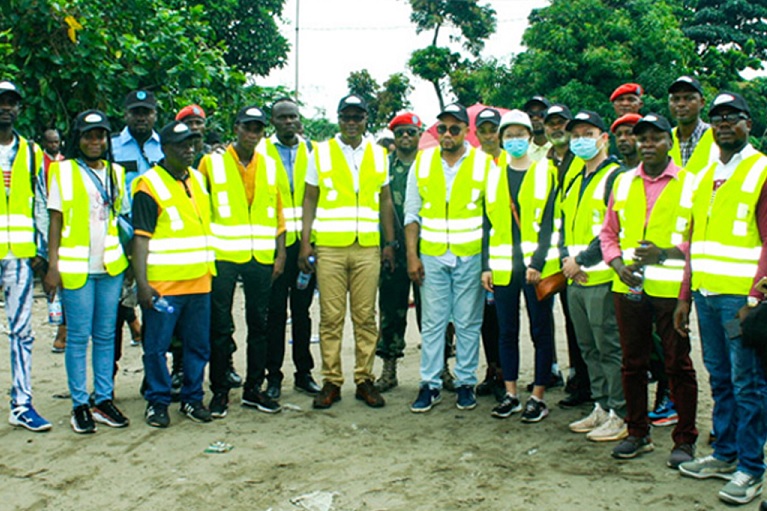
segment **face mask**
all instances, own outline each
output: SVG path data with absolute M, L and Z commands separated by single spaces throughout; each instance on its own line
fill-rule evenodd
M 597 139 L 586 137 L 571 139 L 570 142 L 570 150 L 578 157 L 587 161 L 593 159 L 598 154 L 599 150 L 597 143 Z
M 503 141 L 503 149 L 513 157 L 518 158 L 523 156 L 527 153 L 529 146 L 529 140 L 526 138 L 511 138 Z

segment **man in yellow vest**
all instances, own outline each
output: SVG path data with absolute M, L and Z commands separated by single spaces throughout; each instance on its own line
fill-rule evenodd
M 301 290 L 297 284 L 301 228 L 301 213 L 307 169 L 312 159 L 312 143 L 298 135 L 300 118 L 297 104 L 291 98 L 280 98 L 272 104 L 271 123 L 275 131 L 274 135 L 262 141 L 265 153 L 275 161 L 277 169 L 277 179 L 286 225 L 285 241 L 286 249 L 285 272 L 273 282 L 268 313 L 267 383 L 266 396 L 274 400 L 280 398 L 283 375 L 281 370 L 285 354 L 285 334 L 287 318 L 288 297 L 290 305 L 292 359 L 295 367 L 294 380 L 294 390 L 314 396 L 321 390 L 310 374 L 315 364 L 310 350 L 311 328 L 310 308 L 317 280 L 313 275 Z
M 183 123 L 174 121 L 164 127 L 159 134 L 164 156 L 160 163 L 135 179 L 133 186 L 133 218 L 134 232 L 132 261 L 144 323 L 143 358 L 146 386 L 144 396 L 148 403 L 145 414 L 147 425 L 164 428 L 170 424 L 168 409 L 171 399 L 171 380 L 166 361 L 166 355 L 176 325 L 183 344 L 183 363 L 184 381 L 181 391 L 181 412 L 195 422 L 211 422 L 211 414 L 203 404 L 203 386 L 205 367 L 210 357 L 210 295 L 212 278 L 215 273 L 215 257 L 210 227 L 210 201 L 204 177 L 191 167 L 199 134 L 192 131 Z
M 708 372 L 714 404 L 712 425 L 716 435 L 712 454 L 679 465 L 682 475 L 702 479 L 713 477 L 730 480 L 718 493 L 720 500 L 734 504 L 746 504 L 761 494 L 765 469 L 764 448 L 767 435 L 767 381 L 754 349 L 743 342 L 740 322 L 766 297 L 758 284 L 767 274 L 767 157 L 748 144 L 752 124 L 749 106 L 740 94 L 722 91 L 714 99 L 708 113 L 715 141 L 720 151 L 719 159 L 697 175 L 696 187 L 693 196 L 690 254 L 691 282 L 687 279 L 683 282 L 675 315 L 675 326 L 685 336 L 690 308 L 690 287 L 696 307 L 704 364 Z
M 449 321 L 454 322 L 456 333 L 456 378 L 457 408 L 464 410 L 476 408 L 475 388 L 479 349 L 479 338 L 483 315 L 484 292 L 480 284 L 484 190 L 487 174 L 494 164 L 490 156 L 470 146 L 465 140 L 469 123 L 466 108 L 459 104 L 450 104 L 437 116 L 440 147 L 420 152 L 409 171 L 405 209 L 405 233 L 407 245 L 408 273 L 411 279 L 421 286 L 422 310 L 421 381 L 419 393 L 409 409 L 416 413 L 426 412 L 441 401 L 442 381 L 440 377 L 444 363 L 444 333 Z
M 10 81 L 0 81 L 0 168 L 3 177 L 5 194 L 0 202 L 0 218 L 2 222 L 0 233 L 0 277 L 5 293 L 5 308 L 9 323 L 9 333 L 12 379 L 9 424 L 37 432 L 51 430 L 51 424 L 36 411 L 32 404 L 31 379 L 31 358 L 34 339 L 31 320 L 34 271 L 42 270 L 43 259 L 39 256 L 46 248 L 35 244 L 43 239 L 35 227 L 41 225 L 47 225 L 47 210 L 34 208 L 35 194 L 35 176 L 43 163 L 42 151 L 15 131 L 14 126 L 21 109 L 22 95 L 18 88 Z
M 676 164 L 695 175 L 718 159 L 718 146 L 714 143 L 713 132 L 708 124 L 699 117 L 705 106 L 704 91 L 700 83 L 696 78 L 686 75 L 680 77 L 672 83 L 668 90 L 669 95 L 668 100 L 669 111 L 678 124 L 672 133 L 674 144 L 670 154 Z
M 564 274 L 568 279 L 568 304 L 581 352 L 588 367 L 592 397 L 596 404 L 590 415 L 569 425 L 572 432 L 586 433 L 588 439 L 594 441 L 612 441 L 624 439 L 628 434 L 622 417 L 625 411 L 625 403 L 621 381 L 621 349 L 610 286 L 613 271 L 602 259 L 599 237 L 609 195 L 611 177 L 618 166 L 617 160 L 607 155 L 609 140 L 605 124 L 597 113 L 582 110 L 568 123 L 567 128 L 571 135 L 570 147 L 575 156 L 585 162 L 564 188 L 562 206 L 562 231 L 561 238 Z
M 236 139 L 223 154 L 210 154 L 203 157 L 199 169 L 207 183 L 212 205 L 211 225 L 216 253 L 216 276 L 213 280 L 211 295 L 211 352 L 209 373 L 213 395 L 209 406 L 213 418 L 223 418 L 227 415 L 230 387 L 227 377 L 233 335 L 235 330 L 232 309 L 235 290 L 238 278 L 242 279 L 245 298 L 247 333 L 247 368 L 241 404 L 266 413 L 278 413 L 281 409 L 280 405 L 262 392 L 266 366 L 268 338 L 267 315 L 272 281 L 282 274 L 285 262 L 285 228 L 278 188 L 276 162 L 270 157 L 255 150 L 262 138 L 267 121 L 265 114 L 259 106 L 252 105 L 241 108 L 235 119 L 234 130 Z
M 600 237 L 603 260 L 615 270 L 612 286 L 623 357 L 622 376 L 626 405 L 629 436 L 613 449 L 612 456 L 619 459 L 633 458 L 644 452 L 653 450 L 648 417 L 647 378 L 653 346 L 653 322 L 662 342 L 666 371 L 679 418 L 672 435 L 675 444 L 667 464 L 674 469 L 683 462 L 692 460 L 697 434 L 695 424 L 697 400 L 697 381 L 690 355 L 690 339 L 681 337 L 673 328 L 673 316 L 684 268 L 684 243 L 687 239 L 692 203 L 694 176 L 680 169 L 668 155 L 673 142 L 670 123 L 658 114 L 647 114 L 633 126 L 642 160 L 639 166 L 620 175 L 615 182 Z
M 375 409 L 384 406 L 386 402 L 374 385 L 373 367 L 378 331 L 375 315 L 375 304 L 382 259 L 392 270 L 395 264 L 394 253 L 396 245 L 386 151 L 365 135 L 368 110 L 365 99 L 351 93 L 340 100 L 338 108 L 340 134 L 315 146 L 314 165 L 307 169 L 303 208 L 303 220 L 299 266 L 303 272 L 312 273 L 316 264 L 317 280 L 320 293 L 320 346 L 322 357 L 323 388 L 313 401 L 313 407 L 321 409 L 328 408 L 341 399 L 340 391 L 344 381 L 341 364 L 341 346 L 348 294 L 350 298 L 356 348 L 354 379 L 356 386 L 355 397 Z M 381 251 L 380 228 L 384 231 L 385 245 Z M 316 250 L 311 244 L 313 230 L 316 237 Z M 310 262 L 310 256 L 316 256 L 316 263 Z

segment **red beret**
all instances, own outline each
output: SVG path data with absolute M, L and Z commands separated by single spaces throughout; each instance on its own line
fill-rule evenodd
M 397 126 L 404 125 L 412 125 L 416 126 L 420 128 L 422 126 L 422 122 L 420 118 L 415 114 L 410 112 L 405 112 L 394 117 L 390 122 L 388 126 L 389 129 L 392 130 Z
M 178 113 L 175 118 L 176 121 L 181 121 L 185 118 L 191 116 L 196 116 L 201 118 L 206 119 L 206 115 L 204 111 L 200 106 L 195 104 L 191 104 L 181 109 Z
M 622 116 L 615 120 L 610 129 L 613 134 L 618 127 L 625 124 L 633 126 L 633 125 L 637 124 L 642 117 L 641 115 L 634 113 L 629 113 Z
M 643 89 L 639 84 L 633 83 L 627 83 L 620 86 L 614 90 L 610 97 L 611 102 L 620 96 L 627 94 L 633 94 L 641 97 L 643 93 Z

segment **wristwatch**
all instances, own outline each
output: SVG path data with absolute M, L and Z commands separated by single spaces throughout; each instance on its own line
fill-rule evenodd
M 385 247 L 391 247 L 397 250 L 400 248 L 400 244 L 398 240 L 394 239 L 396 240 L 390 241 L 385 243 Z
M 660 252 L 658 256 L 658 263 L 656 264 L 663 264 L 668 258 L 668 253 L 666 249 L 660 249 Z
M 753 296 L 748 296 L 747 299 L 747 306 L 750 308 L 754 308 L 758 306 L 760 302 L 761 301 L 757 298 Z

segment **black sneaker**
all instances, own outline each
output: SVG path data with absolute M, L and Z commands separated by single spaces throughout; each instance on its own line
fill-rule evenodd
M 282 409 L 279 403 L 269 398 L 258 389 L 246 389 L 243 393 L 242 400 L 241 402 L 243 406 L 252 407 L 266 413 L 278 413 Z
M 206 408 L 204 406 L 202 402 L 182 402 L 179 411 L 195 422 L 211 422 L 212 420 L 211 412 Z
M 74 431 L 79 434 L 91 434 L 96 432 L 97 428 L 95 424 L 88 405 L 84 404 L 73 409 L 70 421 L 71 426 Z
M 165 428 L 169 426 L 170 422 L 170 418 L 168 414 L 168 409 L 167 405 L 156 403 L 149 403 L 145 411 L 145 420 L 148 425 L 159 428 Z
M 629 459 L 634 458 L 645 452 L 649 452 L 654 450 L 654 446 L 649 435 L 644 437 L 629 436 L 620 442 L 612 451 L 612 457 L 619 459 Z
M 522 405 L 519 399 L 516 397 L 506 394 L 500 404 L 493 408 L 491 415 L 497 418 L 508 418 L 514 413 L 522 411 Z
M 179 402 L 181 390 L 183 385 L 184 375 L 182 371 L 176 371 L 171 374 L 171 402 Z
M 522 414 L 521 421 L 527 423 L 534 423 L 542 420 L 549 415 L 549 412 L 545 402 L 530 398 L 527 402 L 524 410 Z
M 269 398 L 276 401 L 281 397 L 281 384 L 278 382 L 267 383 L 267 389 L 266 387 L 265 395 Z
M 226 382 L 230 388 L 240 388 L 243 384 L 243 380 L 241 376 L 235 371 L 233 367 L 230 367 L 226 373 Z
M 130 422 L 114 404 L 112 400 L 105 400 L 100 403 L 95 405 L 92 409 L 93 419 L 97 422 L 105 424 L 110 427 L 117 428 L 127 427 Z
M 218 419 L 226 417 L 228 410 L 228 393 L 215 393 L 212 398 L 209 405 L 210 414 L 213 418 Z

